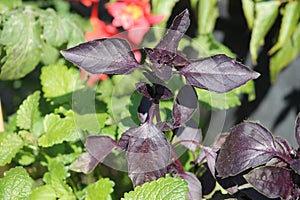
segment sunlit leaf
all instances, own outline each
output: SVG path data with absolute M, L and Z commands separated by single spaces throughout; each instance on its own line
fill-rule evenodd
M 113 191 L 114 182 L 110 180 L 107 178 L 101 178 L 96 182 L 88 185 L 87 188 L 84 189 L 86 193 L 86 200 L 107 200 L 111 199 L 111 194 Z
M 216 0 L 208 0 L 210 1 L 205 0 L 201 0 L 199 1 L 198 18 L 198 30 L 200 34 L 207 34 L 212 33 L 212 32 L 214 29 L 217 17 L 218 17 L 218 8 L 216 5 L 218 1 Z
M 255 4 L 253 0 L 242 0 L 242 4 L 243 12 L 245 16 L 249 29 L 252 29 L 253 28 L 254 20 L 254 14 L 255 14 L 254 12 Z
M 0 135 L 0 166 L 4 166 L 6 164 L 11 162 L 11 161 L 23 146 L 23 142 L 21 138 L 16 134 L 15 133 L 1 132 Z

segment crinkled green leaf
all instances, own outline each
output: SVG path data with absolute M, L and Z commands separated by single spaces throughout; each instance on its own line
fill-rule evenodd
M 179 178 L 174 178 L 169 177 L 165 178 L 159 178 L 158 180 L 146 183 L 141 186 L 136 187 L 134 190 L 128 193 L 125 193 L 124 198 L 121 199 L 123 200 L 135 200 L 154 199 L 175 200 L 181 200 L 186 199 L 186 196 L 188 192 L 188 188 L 187 184 L 183 179 Z
M 14 158 L 17 153 L 23 146 L 23 142 L 21 138 L 16 134 L 15 133 L 1 132 L 0 135 L 0 166 L 4 166 L 6 164 L 11 162 L 12 158 Z
M 45 134 L 41 136 L 38 140 L 39 145 L 45 147 L 47 147 L 67 141 L 69 142 L 71 141 L 75 141 L 79 139 L 79 135 L 77 132 L 76 128 L 76 124 L 74 123 L 73 112 L 70 111 L 70 114 L 62 118 L 58 115 L 52 113 L 45 116 L 44 120 L 44 124 Z
M 23 77 L 32 71 L 40 61 L 41 46 L 40 35 L 40 27 L 36 23 L 34 15 L 32 13 L 33 11 L 31 7 L 27 7 L 23 10 L 13 11 L 7 14 L 8 19 L 4 21 L 3 28 L 0 38 L 0 43 L 5 46 L 4 48 L 6 55 L 1 61 L 2 65 L 1 70 L 0 79 L 5 80 L 11 80 L 18 79 Z
M 216 0 L 208 0 L 210 1 L 204 0 L 199 0 L 198 19 L 198 30 L 200 34 L 211 34 L 214 29 L 217 17 L 218 17 L 218 8 L 216 5 L 218 1 Z
M 110 200 L 111 198 L 111 193 L 113 192 L 114 182 L 110 180 L 107 178 L 103 178 L 101 179 L 100 179 L 96 182 L 87 186 L 86 190 L 85 188 L 86 196 L 86 200 Z
M 7 200 L 5 199 L 16 200 L 27 200 L 29 196 L 31 193 L 31 189 L 33 181 L 32 180 L 24 168 L 18 167 L 14 168 L 13 168 L 6 172 L 4 178 L 0 179 L 0 199 Z
M 15 1 L 7 0 L 3 0 L 1 1 L 0 2 L 0 14 L 2 14 L 21 5 L 22 3 L 22 1 L 20 0 L 13 0 Z
M 73 92 L 83 87 L 82 82 L 80 79 L 79 72 L 77 69 L 73 68 L 68 69 L 68 67 L 67 66 L 57 65 L 49 65 L 51 66 L 46 66 L 42 68 L 42 72 L 40 77 L 42 85 L 42 89 L 44 93 L 44 97 L 50 99 L 56 103 L 62 104 L 60 103 L 70 102 L 72 99 L 72 92 Z
M 43 185 L 43 186 L 37 188 L 33 190 L 31 195 L 29 197 L 30 200 L 56 200 L 56 195 L 55 191 L 51 186 L 47 185 Z
M 259 47 L 263 44 L 264 40 L 264 38 L 269 30 L 273 24 L 274 23 L 279 11 L 279 1 L 267 1 L 259 2 L 255 4 L 255 10 L 256 14 L 254 22 L 253 30 L 251 35 L 250 46 L 250 51 L 252 58 L 253 63 L 256 63 L 256 60 L 258 55 L 258 51 Z
M 300 24 L 299 22 L 292 36 L 288 42 L 274 55 L 271 57 L 270 64 L 270 72 L 271 82 L 273 83 L 275 82 L 280 71 L 284 69 L 292 60 L 296 58 L 300 51 Z
M 34 123 L 39 120 L 40 116 L 39 105 L 40 95 L 40 91 L 36 91 L 36 92 L 26 98 L 20 106 L 18 111 L 17 112 L 17 126 L 23 129 L 33 130 Z
M 255 98 L 254 82 L 250 81 L 244 85 L 229 92 L 222 94 L 210 91 L 197 88 L 196 89 L 197 94 L 200 102 L 205 106 L 211 109 L 213 108 L 222 109 L 227 109 L 241 105 L 240 96 L 242 94 L 247 94 L 248 96 L 248 100 L 252 102 Z
M 242 4 L 243 12 L 245 16 L 249 29 L 252 29 L 253 28 L 254 20 L 254 14 L 255 14 L 254 12 L 255 4 L 253 0 L 242 0 Z
M 283 16 L 280 29 L 278 40 L 277 42 L 268 53 L 272 54 L 285 45 L 290 39 L 294 31 L 299 19 L 300 15 L 300 1 L 296 0 L 297 1 L 292 1 L 287 3 L 284 9 Z

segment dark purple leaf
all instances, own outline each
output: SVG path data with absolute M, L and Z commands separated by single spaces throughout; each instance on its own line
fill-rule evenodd
M 294 149 L 288 142 L 288 141 L 281 137 L 277 136 L 275 137 L 275 141 L 276 155 L 280 158 L 288 163 L 290 162 L 292 158 L 291 157 L 291 153 L 296 151 Z
M 174 129 L 174 127 L 170 124 L 168 122 L 164 122 L 160 121 L 161 122 L 157 122 L 156 126 L 159 130 L 164 131 L 170 131 Z
M 173 97 L 173 93 L 166 87 L 162 85 L 154 83 L 153 86 L 151 86 L 148 84 L 144 82 L 138 82 L 140 83 L 136 83 L 136 88 L 138 92 L 142 94 L 146 97 L 150 99 L 153 99 L 157 101 L 161 100 L 165 100 L 169 99 Z
M 204 89 L 205 89 L 220 93 L 225 93 L 244 84 L 249 80 L 258 78 L 260 74 L 251 70 L 245 66 L 231 58 L 223 54 L 219 54 L 214 56 L 194 61 L 189 65 L 180 69 L 177 73 L 184 75 L 186 79 L 187 84 Z
M 226 140 L 227 136 L 228 138 L 229 133 L 227 132 L 223 133 L 221 133 L 217 135 L 212 145 L 212 148 L 216 150 L 217 151 L 218 151 Z
M 104 73 L 105 74 L 126 74 L 130 73 L 135 69 L 140 67 L 140 66 L 135 59 L 130 47 L 127 41 L 119 38 L 105 38 L 91 41 L 80 44 L 79 45 L 69 49 L 61 51 L 61 54 L 69 61 L 73 63 L 87 71 L 91 73 L 98 74 Z
M 296 159 L 295 159 L 290 162 L 290 166 L 296 173 L 300 175 L 300 158 Z
M 290 173 L 290 170 L 289 170 L 282 168 L 270 166 L 263 166 L 265 167 L 260 167 L 253 170 L 249 173 L 245 175 L 244 176 L 247 181 L 248 182 L 257 190 L 265 195 L 270 198 L 277 198 L 279 197 L 283 199 L 292 199 L 293 184 Z
M 209 147 L 203 146 L 201 150 L 198 155 L 196 162 L 196 163 L 200 163 L 201 162 L 205 159 L 206 159 L 207 164 L 210 171 L 214 178 L 215 176 L 215 166 L 217 155 L 216 151 L 213 149 Z
M 135 186 L 143 184 L 143 183 L 152 181 L 157 179 L 157 178 L 165 176 L 170 160 L 170 146 L 164 134 L 152 124 L 148 123 L 144 123 L 141 127 L 131 128 L 122 135 L 118 145 L 127 148 L 126 154 L 128 165 L 128 172 L 130 177 L 132 181 Z
M 172 24 L 162 39 L 159 43 L 155 48 L 157 49 L 164 50 L 171 52 L 175 52 L 176 48 L 177 49 L 179 42 L 184 35 L 188 28 L 190 24 L 189 13 L 187 9 L 185 9 L 185 10 L 175 17 L 175 18 L 172 23 Z
M 194 174 L 189 172 L 185 172 L 184 174 L 179 174 L 179 177 L 183 178 L 188 184 L 188 187 L 189 191 L 187 195 L 187 199 L 190 200 L 201 200 L 202 198 L 202 187 L 201 183 L 198 179 Z
M 300 146 L 300 113 L 299 113 L 296 119 L 295 134 L 296 139 L 299 146 Z
M 74 171 L 81 172 L 87 174 L 92 171 L 93 171 L 96 166 L 101 162 L 95 158 L 90 154 L 87 152 L 86 152 L 81 155 L 70 165 L 70 169 Z
M 193 115 L 196 110 L 197 110 L 198 106 L 198 98 L 196 93 L 193 87 L 188 85 L 185 85 L 180 89 L 176 98 L 173 105 L 172 114 L 173 119 L 174 123 L 174 126 L 180 126 L 187 122 Z
M 70 166 L 70 168 L 76 171 L 80 171 L 85 173 L 89 173 L 90 172 L 100 163 L 104 161 L 104 160 L 111 152 L 116 146 L 116 142 L 114 140 L 107 136 L 89 136 L 87 139 L 86 144 L 86 148 L 87 152 L 78 157 L 76 161 Z
M 266 166 L 270 166 L 281 167 L 287 167 L 288 164 L 278 157 L 274 157 L 266 163 Z
M 147 121 L 149 117 L 149 111 L 153 103 L 153 100 L 150 99 L 145 96 L 143 96 L 141 100 L 140 104 L 138 108 L 138 117 L 140 122 L 143 123 Z
M 194 152 L 196 151 L 197 145 L 192 143 L 193 142 L 188 142 L 184 141 L 184 140 L 193 141 L 199 143 L 201 142 L 202 138 L 202 133 L 198 123 L 197 123 L 192 119 L 190 119 L 187 123 L 177 129 L 176 130 L 175 132 L 178 139 L 182 141 L 183 140 L 184 142 L 180 143 L 182 144 L 191 151 Z
M 250 122 L 245 122 L 240 124 L 233 127 L 229 135 L 222 146 L 216 162 L 216 168 L 218 172 L 219 176 L 223 177 L 223 178 L 236 175 L 244 170 L 264 164 L 268 161 L 273 157 L 277 156 L 276 144 L 272 135 L 269 131 L 258 123 Z

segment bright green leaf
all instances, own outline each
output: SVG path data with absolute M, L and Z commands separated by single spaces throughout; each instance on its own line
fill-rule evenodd
M 43 185 L 43 186 L 37 188 L 33 190 L 31 195 L 29 197 L 30 200 L 56 200 L 56 195 L 55 191 L 51 186 L 47 185 Z
M 42 72 L 40 77 L 42 85 L 42 89 L 44 93 L 44 98 L 49 98 L 56 103 L 63 104 L 61 103 L 70 102 L 72 99 L 72 93 L 77 90 L 83 87 L 82 82 L 79 75 L 79 71 L 77 69 L 73 68 L 68 69 L 66 66 L 58 65 L 49 65 L 51 66 L 46 66 L 42 68 Z
M 17 112 L 17 126 L 23 129 L 33 130 L 34 123 L 40 119 L 39 105 L 40 95 L 40 91 L 36 91 L 36 92 L 26 98 L 20 106 Z
M 77 132 L 75 123 L 74 122 L 74 118 L 71 116 L 66 116 L 62 118 L 58 115 L 52 113 L 45 116 L 44 123 L 45 134 L 40 137 L 38 141 L 39 145 L 45 147 L 47 147 L 64 142 L 65 141 L 75 141 L 79 139 L 79 136 Z
M 29 176 L 25 169 L 20 167 L 10 169 L 7 173 L 6 171 L 4 178 L 0 179 L 0 199 L 6 200 L 27 200 L 28 198 L 31 193 L 31 189 L 33 181 L 32 180 Z
M 279 72 L 283 69 L 295 58 L 296 58 L 300 51 L 300 24 L 299 22 L 291 38 L 290 39 L 276 54 L 271 57 L 270 64 L 270 73 L 271 81 L 273 84 L 276 80 Z
M 217 18 L 219 13 L 218 14 L 217 0 L 199 0 L 198 19 L 198 30 L 200 34 L 209 34 L 213 32 Z
M 275 44 L 269 52 L 271 54 L 272 54 L 285 45 L 289 40 L 294 31 L 299 19 L 300 15 L 300 1 L 296 0 L 297 1 L 292 1 L 288 3 L 287 4 L 284 9 L 283 17 L 282 20 L 279 35 L 277 43 Z
M 254 20 L 254 12 L 255 4 L 253 0 L 242 0 L 242 4 L 243 12 L 245 16 L 249 29 L 252 29 L 253 28 Z
M 128 193 L 125 193 L 124 198 L 121 199 L 123 200 L 135 200 L 154 199 L 175 200 L 181 200 L 186 199 L 186 196 L 188 192 L 188 189 L 187 184 L 183 179 L 179 178 L 174 178 L 169 177 L 165 178 L 159 178 L 158 180 L 146 183 L 141 186 L 136 187 L 134 190 Z
M 0 135 L 0 166 L 4 166 L 6 164 L 11 162 L 12 158 L 14 158 L 17 153 L 23 146 L 23 142 L 22 140 L 17 134 L 13 133 L 1 132 Z
M 0 3 L 0 14 L 2 14 L 21 5 L 22 3 L 22 1 L 20 0 L 16 0 L 10 1 L 12 0 L 1 0 Z
M 11 80 L 18 79 L 23 77 L 32 71 L 40 61 L 41 46 L 40 35 L 40 27 L 36 23 L 32 8 L 30 7 L 26 7 L 23 11 L 21 10 L 17 11 L 13 11 L 7 14 L 8 19 L 4 21 L 3 28 L 0 38 L 0 43 L 6 47 L 4 47 L 6 55 L 1 61 L 3 64 L 1 70 L 0 79 L 5 80 Z
M 43 42 L 42 45 L 41 61 L 46 65 L 48 65 L 56 63 L 59 56 L 59 50 L 51 45 L 47 43 Z
M 253 30 L 251 35 L 250 46 L 250 51 L 252 58 L 253 63 L 256 63 L 256 60 L 258 55 L 258 51 L 259 47 L 263 44 L 264 40 L 264 38 L 271 27 L 275 21 L 279 11 L 279 5 L 280 5 L 279 1 L 271 0 L 273 1 L 267 1 L 259 2 L 255 4 L 255 10 L 256 14 L 254 22 Z
M 114 182 L 110 180 L 107 178 L 103 178 L 101 179 L 100 179 L 96 182 L 87 186 L 86 190 L 85 188 L 86 196 L 86 200 L 110 200 L 111 198 L 111 193 L 113 192 Z

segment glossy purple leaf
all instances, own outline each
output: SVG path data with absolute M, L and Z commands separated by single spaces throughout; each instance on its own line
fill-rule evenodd
M 98 164 L 104 161 L 104 160 L 111 152 L 116 146 L 116 142 L 114 140 L 107 136 L 91 136 L 87 138 L 86 145 L 87 152 L 78 157 L 76 161 L 70 166 L 70 168 L 76 171 L 80 171 L 84 173 L 88 173 L 92 171 Z
M 201 142 L 202 138 L 202 133 L 198 123 L 197 123 L 192 119 L 189 120 L 189 121 L 182 126 L 177 129 L 176 129 L 175 133 L 179 140 L 183 141 L 185 142 L 180 143 L 183 145 L 191 151 L 194 152 L 196 151 L 197 145 L 192 143 L 193 142 L 187 142 L 183 140 L 185 140 L 192 141 L 199 143 Z
M 188 28 L 190 24 L 189 13 L 187 9 L 185 9 L 185 10 L 175 17 L 175 18 L 172 23 L 172 24 L 162 39 L 159 43 L 155 48 L 157 49 L 164 50 L 171 52 L 175 52 L 176 48 L 177 49 L 179 42 L 184 35 Z
M 105 38 L 91 41 L 83 43 L 69 49 L 61 51 L 61 54 L 69 61 L 73 63 L 87 71 L 94 74 L 126 74 L 130 73 L 135 69 L 141 67 L 135 59 L 134 55 L 127 41 L 119 38 Z
M 216 162 L 216 168 L 220 177 L 225 178 L 229 176 L 233 176 L 243 171 L 252 167 L 256 167 L 260 165 L 264 164 L 272 158 L 278 155 L 275 142 L 273 137 L 271 133 L 265 128 L 258 123 L 250 122 L 244 122 L 232 128 L 229 135 L 222 146 Z
M 265 195 L 270 198 L 277 198 L 279 197 L 283 199 L 292 199 L 293 184 L 292 179 L 290 174 L 290 170 L 289 170 L 282 168 L 270 166 L 263 166 L 265 167 L 260 167 L 253 170 L 249 173 L 245 175 L 244 176 L 247 182 L 248 182 L 257 190 Z
M 217 55 L 194 61 L 189 65 L 180 69 L 177 73 L 184 75 L 186 79 L 187 84 L 204 89 L 220 93 L 225 93 L 244 84 L 250 80 L 258 78 L 260 74 L 255 72 L 233 59 L 223 54 Z
M 179 91 L 177 95 L 173 105 L 172 114 L 174 126 L 180 126 L 187 122 L 193 115 L 196 110 L 197 110 L 198 106 L 198 98 L 196 93 L 193 87 L 188 85 L 184 85 Z
M 296 119 L 295 134 L 296 139 L 299 146 L 300 146 L 300 113 L 299 113 Z
M 122 135 L 118 145 L 126 149 L 126 154 L 128 165 L 128 171 L 129 175 L 133 182 L 134 186 L 141 185 L 146 182 L 150 182 L 166 175 L 167 171 L 167 167 L 170 161 L 170 146 L 164 134 L 151 123 L 144 123 L 141 127 L 131 128 Z
M 296 159 L 295 159 L 290 162 L 290 166 L 299 176 L 300 174 L 300 158 Z
M 140 83 L 136 83 L 136 88 L 138 92 L 142 94 L 146 97 L 150 99 L 159 100 L 165 100 L 169 99 L 173 97 L 173 93 L 166 87 L 162 85 L 154 83 L 153 86 L 151 86 L 148 84 L 144 82 L 138 82 Z
M 188 184 L 188 187 L 189 191 L 187 195 L 187 199 L 190 200 L 201 200 L 202 198 L 202 187 L 201 183 L 198 179 L 194 174 L 189 172 L 185 172 L 184 174 L 179 174 L 179 177 L 183 178 Z
M 74 171 L 81 172 L 87 174 L 94 170 L 94 169 L 100 162 L 99 160 L 95 158 L 90 154 L 87 152 L 86 152 L 81 155 L 70 165 L 70 169 Z

